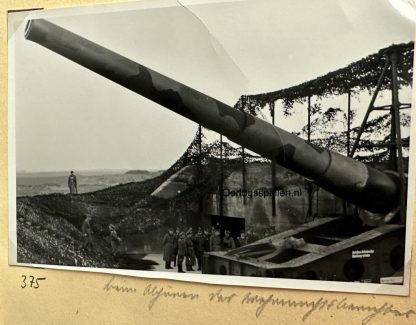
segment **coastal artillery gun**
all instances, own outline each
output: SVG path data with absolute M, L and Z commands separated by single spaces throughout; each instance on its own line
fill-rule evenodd
M 336 219 L 319 219 L 314 222 L 230 252 L 211 252 L 205 255 L 204 273 L 265 276 L 273 277 L 310 278 L 356 281 L 364 278 L 374 282 L 376 270 L 366 273 L 367 269 L 375 270 L 379 263 L 390 263 L 392 268 L 377 277 L 388 276 L 402 267 L 404 247 L 404 226 L 399 224 L 384 224 L 392 219 L 400 210 L 406 208 L 400 203 L 404 195 L 400 177 L 394 172 L 383 172 L 365 164 L 327 149 L 317 147 L 295 135 L 245 112 L 235 109 L 217 100 L 124 57 L 43 19 L 29 21 L 25 29 L 25 37 L 115 82 L 207 128 L 222 134 L 234 142 L 278 164 L 303 176 L 322 188 L 357 206 L 358 214 L 367 220 L 371 219 L 373 224 L 381 224 L 377 228 L 362 232 L 348 239 L 335 236 L 331 239 L 327 236 L 335 227 Z M 329 257 L 334 261 L 341 259 L 346 260 L 341 271 L 333 271 L 329 265 L 326 271 L 318 271 Z M 363 258 L 355 258 L 353 252 L 368 250 L 374 267 L 364 265 Z M 316 235 L 320 233 L 322 227 L 326 229 L 324 238 L 318 243 Z M 303 238 L 305 244 L 300 247 L 295 243 L 297 238 Z M 389 248 L 390 258 L 386 257 L 386 250 L 380 248 L 380 244 Z M 328 242 L 333 244 L 323 245 L 322 240 Z M 308 266 L 315 264 L 319 265 L 312 269 Z M 294 241 L 287 240 L 293 237 Z

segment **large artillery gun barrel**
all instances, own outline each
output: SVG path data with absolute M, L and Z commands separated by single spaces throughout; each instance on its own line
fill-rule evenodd
M 355 160 L 324 148 L 317 147 L 295 135 L 254 116 L 231 107 L 213 98 L 150 69 L 71 32 L 43 19 L 28 21 L 25 31 L 25 37 L 139 94 L 201 125 L 224 135 L 232 141 L 305 177 L 326 190 L 371 213 L 379 215 L 390 214 L 399 207 L 399 183 L 394 173 L 385 173 Z

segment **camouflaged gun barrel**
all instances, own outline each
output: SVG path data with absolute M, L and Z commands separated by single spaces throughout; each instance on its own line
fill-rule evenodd
M 324 148 L 317 147 L 294 135 L 259 118 L 231 107 L 217 100 L 148 68 L 43 19 L 29 21 L 25 30 L 25 37 L 121 85 L 207 128 L 222 134 L 232 141 L 261 155 L 313 181 L 317 185 L 371 213 L 380 214 L 387 214 L 397 209 L 399 202 L 399 187 L 394 175 L 379 171 L 360 162 Z

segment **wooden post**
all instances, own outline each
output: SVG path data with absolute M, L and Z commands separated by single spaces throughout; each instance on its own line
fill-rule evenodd
M 405 192 L 406 194 L 405 185 L 404 172 L 403 155 L 402 157 L 403 150 L 401 134 L 400 115 L 400 106 L 398 94 L 398 76 L 397 69 L 399 53 L 395 51 L 391 54 L 392 80 L 392 110 L 393 108 L 392 117 L 392 126 L 394 121 L 395 141 L 396 145 L 394 148 L 397 152 L 396 165 L 400 180 L 400 215 L 401 223 L 404 224 L 405 223 L 406 209 L 406 201 Z M 396 153 L 394 156 L 396 157 Z
M 308 182 L 307 190 L 308 192 L 308 207 L 307 218 L 309 219 L 313 214 L 313 187 L 312 183 Z M 311 96 L 308 96 L 308 121 L 307 136 L 308 142 L 311 142 Z
M 350 149 L 351 125 L 351 91 L 348 91 L 348 98 L 347 117 L 347 156 L 350 156 Z
M 200 221 L 202 222 L 203 208 L 203 200 L 201 179 L 203 175 L 202 164 L 202 128 L 201 124 L 199 124 L 198 129 L 198 157 L 197 174 L 198 180 L 197 178 L 199 201 L 199 205 L 198 209 Z
M 223 217 L 223 189 L 224 191 L 223 184 L 224 177 L 223 170 L 223 137 L 221 133 L 220 135 L 220 216 Z
M 245 151 L 244 147 L 240 147 L 242 148 L 242 175 L 243 191 L 246 191 L 246 173 L 245 156 Z M 243 204 L 246 205 L 247 203 L 247 198 L 244 194 L 243 199 Z
M 272 180 L 271 178 L 272 192 L 272 217 L 276 216 L 276 199 L 275 195 L 276 187 L 276 180 L 275 182 L 276 174 L 276 164 L 272 159 L 271 164 L 271 174 Z M 275 125 L 275 102 L 270 102 L 269 104 L 272 121 L 272 124 Z

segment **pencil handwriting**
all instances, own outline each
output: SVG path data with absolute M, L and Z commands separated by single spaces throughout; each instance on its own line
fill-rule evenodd
M 147 283 L 142 291 L 135 287 L 117 283 L 114 275 L 105 284 L 103 289 L 107 292 L 114 292 L 118 294 L 136 294 L 141 292 L 142 296 L 149 299 L 147 307 L 149 311 L 153 309 L 156 304 L 168 300 L 177 299 L 191 301 L 201 301 L 202 304 L 212 303 L 221 304 L 226 304 L 239 303 L 245 308 L 255 306 L 255 317 L 259 319 L 266 309 L 271 307 L 297 309 L 302 310 L 302 321 L 305 322 L 316 312 L 326 312 L 340 310 L 358 313 L 363 313 L 362 325 L 367 325 L 376 318 L 389 315 L 397 318 L 408 319 L 416 313 L 413 309 L 405 310 L 400 310 L 392 304 L 385 302 L 375 305 L 370 305 L 356 304 L 347 300 L 347 298 L 331 299 L 326 299 L 322 297 L 313 300 L 303 299 L 289 299 L 272 294 L 266 295 L 261 295 L 248 291 L 241 295 L 231 291 L 220 288 L 207 294 L 203 294 L 186 290 L 179 290 L 169 285 L 164 286 L 151 283 Z

